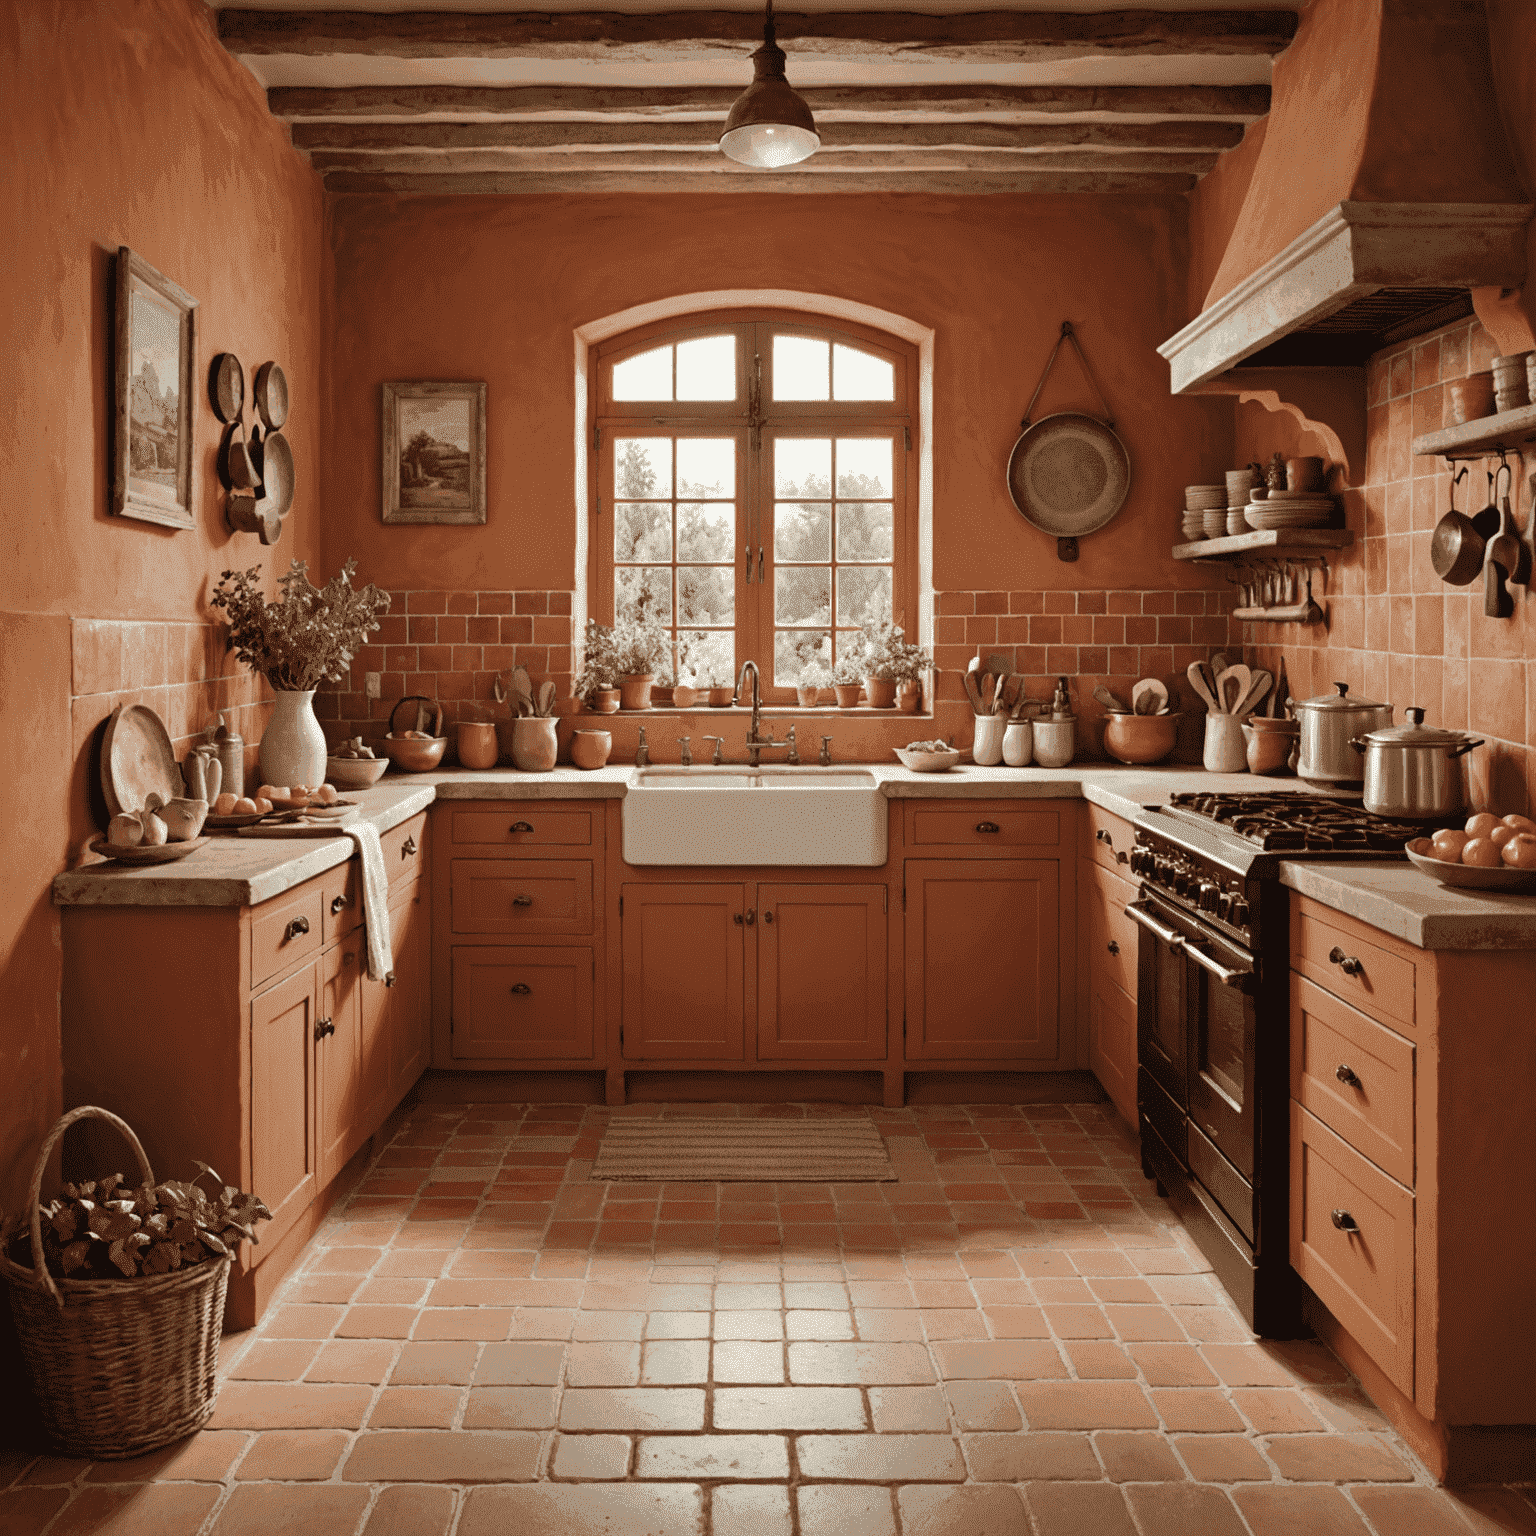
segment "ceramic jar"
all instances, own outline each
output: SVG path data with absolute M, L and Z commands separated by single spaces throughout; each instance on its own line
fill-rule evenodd
M 868 696 L 869 706 L 873 709 L 889 709 L 895 707 L 896 697 L 896 683 L 894 679 L 885 679 L 866 677 L 864 681 L 865 690 Z
M 812 685 L 798 685 L 796 690 L 798 705 L 803 708 L 814 708 L 818 703 L 819 689 Z
M 729 686 L 716 686 L 708 689 L 708 703 L 710 708 L 723 708 L 732 706 L 735 691 Z
M 1207 713 L 1202 764 L 1208 772 L 1237 773 L 1247 771 L 1247 747 L 1240 721 L 1234 715 L 1214 711 Z
M 1003 761 L 1003 741 L 1007 724 L 1006 716 L 996 714 L 988 716 L 976 716 L 972 754 L 974 763 L 979 766 L 996 766 Z
M 921 698 L 921 685 L 915 681 L 900 684 L 897 691 L 896 704 L 901 713 L 917 714 Z
M 1038 766 L 1044 768 L 1059 768 L 1070 764 L 1075 751 L 1075 716 L 1043 717 L 1033 722 L 1032 734 L 1034 759 Z
M 619 677 L 620 707 L 627 711 L 638 711 L 650 709 L 650 695 L 654 677 L 650 674 L 636 674 Z
M 1028 717 L 1008 720 L 1002 743 L 1002 761 L 1010 767 L 1021 767 L 1030 765 L 1033 754 L 1033 723 Z
M 691 710 L 697 705 L 700 694 L 700 690 L 693 686 L 682 684 L 676 684 L 673 689 L 673 706 L 680 710 Z
M 834 684 L 834 690 L 837 706 L 841 708 L 853 708 L 858 705 L 861 688 L 859 683 L 852 684 Z
M 607 762 L 612 746 L 611 732 L 596 730 L 578 730 L 573 733 L 571 744 L 571 761 L 576 768 L 587 770 L 593 770 L 603 767 Z
M 620 708 L 621 694 L 617 687 L 607 687 L 594 690 L 589 706 L 593 712 L 605 714 L 616 712 Z
M 1322 457 L 1308 456 L 1286 459 L 1287 489 L 1292 492 L 1320 493 L 1324 486 L 1325 465 Z
M 520 717 L 513 721 L 512 758 L 515 767 L 525 772 L 549 772 L 555 767 L 558 748 L 556 720 L 552 717 Z
M 1256 774 L 1275 776 L 1290 772 L 1291 759 L 1298 746 L 1300 733 L 1299 723 L 1291 719 L 1251 716 L 1243 725 L 1246 747 L 1246 758 L 1249 771 Z
M 274 709 L 260 740 L 258 756 L 262 782 L 274 785 L 319 785 L 324 779 L 328 749 L 324 733 L 313 711 L 314 690 L 276 690 L 274 697 Z
M 494 722 L 460 721 L 457 726 L 457 752 L 460 765 L 468 769 L 482 770 L 494 767 L 498 757 L 498 741 Z

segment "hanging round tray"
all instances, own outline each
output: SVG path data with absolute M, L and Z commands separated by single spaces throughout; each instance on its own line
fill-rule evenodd
M 1020 513 L 1041 531 L 1059 539 L 1075 539 L 1104 527 L 1122 508 L 1130 486 L 1130 463 L 1126 449 L 1116 433 L 1101 420 L 1081 413 L 1060 413 L 1041 419 L 1027 427 L 1012 448 L 1007 475 L 1009 494 Z

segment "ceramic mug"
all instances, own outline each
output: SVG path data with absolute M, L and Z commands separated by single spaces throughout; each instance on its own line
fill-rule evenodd
M 1310 456 L 1286 459 L 1287 489 L 1292 492 L 1321 492 L 1324 486 L 1325 465 L 1321 457 Z
M 578 769 L 593 770 L 603 767 L 607 762 L 612 746 L 611 732 L 595 730 L 577 730 L 572 734 L 571 747 L 571 761 Z
M 974 763 L 979 766 L 998 766 L 1003 760 L 1003 741 L 1008 720 L 1006 716 L 998 714 L 987 716 L 976 716 L 972 754 Z
M 1234 773 L 1248 771 L 1247 746 L 1240 721 L 1233 715 L 1214 711 L 1207 714 L 1204 740 L 1203 763 L 1206 771 Z

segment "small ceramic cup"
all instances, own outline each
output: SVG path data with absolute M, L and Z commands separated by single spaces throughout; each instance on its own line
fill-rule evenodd
M 1322 457 L 1309 456 L 1286 459 L 1287 489 L 1292 492 L 1320 492 L 1324 485 L 1325 466 Z
M 499 752 L 495 722 L 483 722 L 461 721 L 457 727 L 457 748 L 460 765 L 468 769 L 482 770 L 494 767 L 497 761 Z
M 1002 761 L 1010 767 L 1021 767 L 1030 765 L 1033 753 L 1033 722 L 1030 718 L 1009 719 L 1002 741 Z
M 1451 412 L 1455 424 L 1461 424 L 1493 414 L 1494 404 L 1493 374 L 1491 370 L 1487 370 L 1450 383 Z
M 612 737 L 610 732 L 595 730 L 577 730 L 572 734 L 571 747 L 571 761 L 578 769 L 593 770 L 605 766 L 611 751 Z

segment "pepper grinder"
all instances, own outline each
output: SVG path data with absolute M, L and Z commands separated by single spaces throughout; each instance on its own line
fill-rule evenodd
M 237 799 L 244 796 L 244 741 L 239 734 L 229 729 L 225 722 L 224 711 L 219 711 L 219 726 L 214 734 L 214 742 L 221 767 L 222 787 L 224 791 L 235 795 Z

